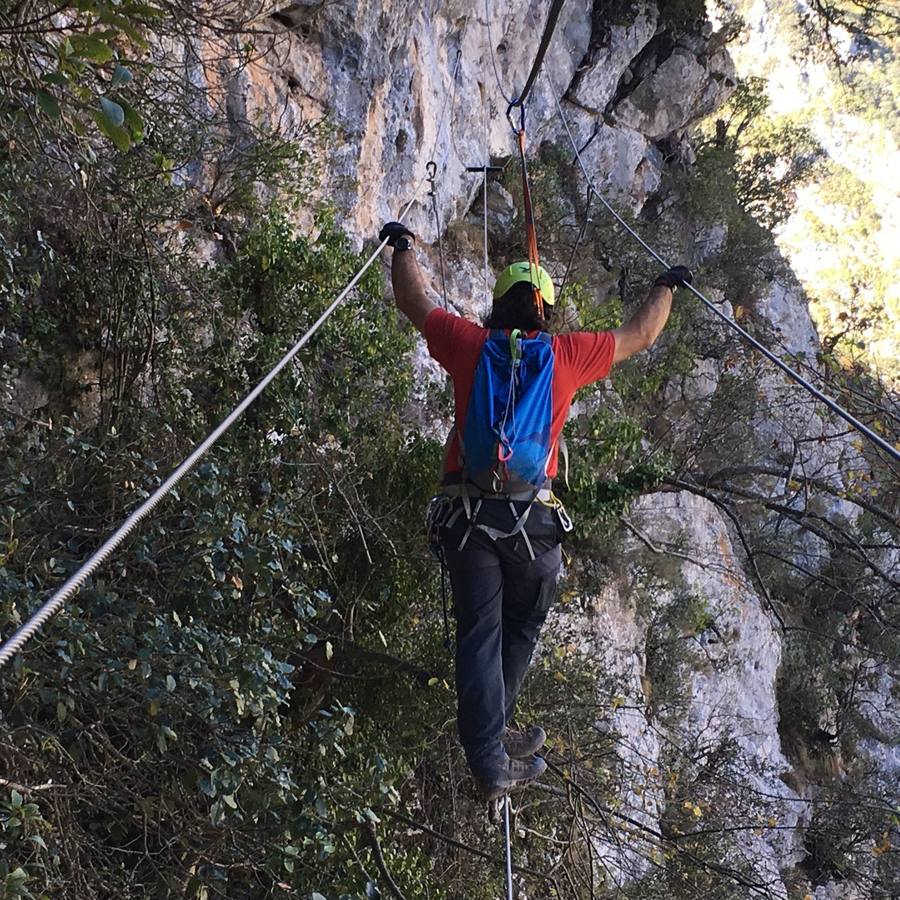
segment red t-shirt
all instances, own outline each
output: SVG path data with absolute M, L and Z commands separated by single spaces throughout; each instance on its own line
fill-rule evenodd
M 579 388 L 606 377 L 612 366 L 615 348 L 615 339 L 611 331 L 569 333 L 552 337 L 554 369 L 551 393 L 552 414 L 551 431 L 552 449 L 547 468 L 548 477 L 555 477 L 558 466 L 558 442 L 575 393 Z M 450 374 L 454 387 L 456 428 L 444 462 L 444 474 L 460 472 L 458 433 L 463 430 L 469 398 L 483 344 L 490 330 L 441 309 L 435 309 L 427 317 L 424 328 L 429 353 Z

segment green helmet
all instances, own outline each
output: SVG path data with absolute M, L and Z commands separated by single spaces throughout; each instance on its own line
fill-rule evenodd
M 544 303 L 552 306 L 555 301 L 555 294 L 553 282 L 546 270 L 540 266 L 535 266 L 527 261 L 523 261 L 512 264 L 501 272 L 496 281 L 493 291 L 493 299 L 495 300 L 502 296 L 515 284 L 519 282 L 529 282 L 535 287 L 539 289 Z

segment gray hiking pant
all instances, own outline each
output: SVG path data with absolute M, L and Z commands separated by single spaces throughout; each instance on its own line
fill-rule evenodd
M 452 584 L 456 619 L 456 676 L 459 735 L 471 769 L 477 777 L 507 762 L 501 741 L 506 724 L 511 718 L 539 634 L 555 596 L 561 561 L 558 521 L 555 511 L 536 501 L 524 527 L 536 558 L 532 559 L 522 535 L 496 540 L 473 528 L 462 550 L 458 546 L 469 524 L 463 514 L 444 532 L 442 542 Z M 485 499 L 477 521 L 509 532 L 515 521 L 506 501 Z

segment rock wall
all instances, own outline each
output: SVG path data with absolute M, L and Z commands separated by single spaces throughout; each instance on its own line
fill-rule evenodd
M 601 655 L 610 671 L 621 671 L 625 702 L 607 722 L 631 757 L 631 785 L 620 799 L 626 808 L 638 808 L 658 831 L 667 802 L 664 772 L 670 769 L 671 743 L 676 737 L 695 772 L 714 765 L 713 759 L 724 754 L 726 777 L 711 794 L 698 785 L 689 800 L 699 808 L 696 818 L 715 817 L 723 802 L 732 805 L 733 822 L 777 822 L 778 828 L 740 831 L 739 846 L 761 880 L 771 887 L 772 896 L 787 897 L 779 873 L 803 857 L 800 826 L 807 804 L 781 780 L 792 768 L 781 748 L 775 685 L 783 644 L 776 624 L 750 580 L 733 545 L 726 519 L 712 503 L 687 492 L 646 494 L 633 508 L 628 519 L 629 535 L 625 552 L 630 561 L 627 578 L 615 598 L 604 598 L 619 615 L 591 614 L 583 624 L 588 653 Z M 653 650 L 652 623 L 672 604 L 686 597 L 698 599 L 704 608 L 700 621 L 682 629 L 681 639 L 691 646 L 676 702 L 682 706 L 677 729 L 669 729 L 654 710 L 660 700 L 647 657 Z M 653 589 L 651 602 L 642 604 L 631 599 L 646 594 L 648 557 L 674 557 L 676 570 L 667 569 L 667 587 Z
M 675 733 L 691 744 L 697 769 L 718 752 L 727 752 L 736 790 L 707 802 L 734 802 L 750 793 L 760 828 L 742 831 L 737 848 L 774 897 L 788 897 L 782 873 L 804 859 L 803 827 L 809 820 L 812 794 L 788 786 L 791 765 L 781 745 L 776 683 L 782 659 L 782 635 L 746 564 L 730 523 L 711 502 L 684 491 L 644 495 L 632 511 L 626 541 L 627 572 L 601 595 L 585 598 L 588 613 L 557 613 L 552 626 L 558 639 L 571 640 L 587 656 L 598 657 L 623 700 L 610 713 L 608 689 L 598 685 L 598 728 L 617 736 L 619 761 L 630 776 L 618 799 L 640 822 L 659 830 L 671 795 L 660 776 Z M 432 1 L 413 7 L 368 0 L 301 2 L 267 10 L 273 30 L 267 53 L 232 79 L 228 94 L 239 119 L 278 121 L 297 128 L 314 118 L 325 121 L 328 147 L 318 189 L 341 213 L 346 229 L 361 243 L 416 197 L 406 222 L 428 241 L 436 237 L 422 178 L 429 160 L 437 164 L 438 207 L 445 226 L 480 203 L 481 178 L 465 169 L 514 153 L 513 137 L 504 115 L 508 99 L 524 84 L 547 4 L 531 0 L 494 4 L 489 22 L 481 4 Z M 721 36 L 704 29 L 675 36 L 661 25 L 657 2 L 595 4 L 588 0 L 569 0 L 527 110 L 530 147 L 546 140 L 568 146 L 552 94 L 563 99 L 567 116 L 596 185 L 638 213 L 672 160 L 690 157 L 690 128 L 723 103 L 735 85 L 734 68 Z M 758 386 L 774 413 L 757 422 L 746 454 L 760 464 L 783 461 L 784 447 L 794 446 L 801 466 L 841 491 L 848 471 L 864 465 L 850 442 L 819 444 L 815 439 L 841 430 L 775 372 L 766 372 Z M 655 716 L 648 635 L 655 617 L 686 594 L 701 598 L 707 609 L 704 628 L 688 637 L 697 665 L 685 675 L 677 731 Z M 771 336 L 813 365 L 819 341 L 796 283 L 787 278 L 773 280 L 754 308 Z M 898 768 L 898 723 L 885 709 L 896 686 L 897 666 L 881 662 L 872 670 L 873 735 L 862 749 L 889 772 Z M 484 311 L 488 291 L 477 246 L 453 260 L 448 292 L 455 309 L 472 316 Z M 714 399 L 730 360 L 702 360 L 667 399 Z M 598 850 L 611 877 L 627 880 L 650 872 L 652 852 L 598 843 Z M 676 570 L 647 607 L 638 603 L 647 560 L 661 556 L 675 560 Z M 817 888 L 815 898 L 862 896 L 846 885 Z M 806 545 L 809 566 L 827 558 L 827 548 L 811 538 Z M 436 255 L 423 252 L 431 290 L 437 295 Z M 439 434 L 444 424 L 423 410 L 418 426 Z M 830 513 L 851 520 L 856 510 L 835 497 Z M 430 380 L 443 377 L 423 353 L 418 365 Z M 754 486 L 774 494 L 778 481 L 759 475 Z M 493 191 L 489 202 L 496 213 L 511 202 Z M 699 798 L 699 816 L 711 814 Z
M 428 2 L 412 12 L 377 3 L 294 4 L 269 10 L 274 33 L 256 62 L 236 75 L 231 103 L 244 119 L 293 126 L 312 117 L 325 117 L 333 140 L 320 188 L 347 216 L 347 228 L 360 237 L 369 237 L 385 218 L 394 216 L 412 195 L 428 161 L 438 162 L 441 217 L 445 223 L 467 209 L 480 187 L 479 177 L 465 171 L 492 156 L 509 157 L 514 151 L 514 137 L 505 116 L 508 103 L 523 88 L 543 24 L 545 5 L 534 0 L 515 0 L 492 9 L 490 22 L 479 4 Z M 657 184 L 663 159 L 654 143 L 676 137 L 722 103 L 735 85 L 733 66 L 724 47 L 711 51 L 706 37 L 685 35 L 675 40 L 658 31 L 658 9 L 654 2 L 626 4 L 621 25 L 594 11 L 590 0 L 575 0 L 565 4 L 542 70 L 529 100 L 526 125 L 531 146 L 565 137 L 552 96 L 567 97 L 568 116 L 585 151 L 598 185 L 641 201 Z M 433 231 L 428 206 L 420 186 L 419 200 L 408 217 L 411 226 L 426 235 Z

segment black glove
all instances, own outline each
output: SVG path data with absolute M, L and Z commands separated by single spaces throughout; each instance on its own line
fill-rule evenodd
M 684 266 L 675 266 L 658 276 L 654 283 L 654 286 L 664 286 L 674 290 L 675 287 L 683 287 L 688 284 L 692 283 L 693 276 L 690 270 Z
M 379 233 L 378 237 L 379 243 L 387 239 L 389 246 L 395 247 L 398 241 L 401 237 L 408 236 L 414 239 L 415 235 L 410 231 L 400 222 L 393 221 L 385 224 Z

